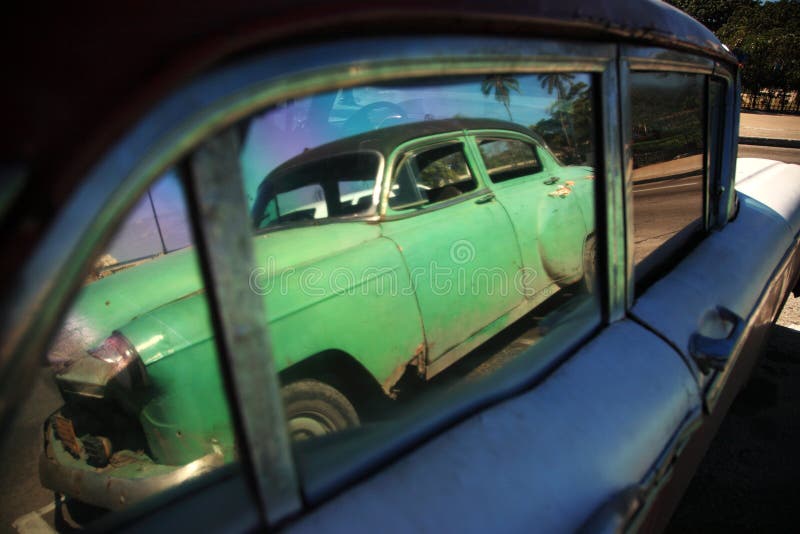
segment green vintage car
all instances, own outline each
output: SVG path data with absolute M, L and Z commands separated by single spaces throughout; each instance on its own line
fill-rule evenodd
M 364 407 L 375 394 L 394 397 L 396 384 L 407 371 L 430 379 L 566 286 L 592 287 L 595 254 L 592 168 L 562 165 L 531 130 L 503 120 L 456 119 L 418 122 L 371 131 L 311 149 L 277 167 L 261 182 L 252 210 L 256 259 L 249 286 L 264 297 L 276 365 L 281 373 L 290 433 L 295 440 L 321 435 L 358 425 Z M 44 485 L 103 508 L 119 508 L 118 494 L 133 500 L 235 457 L 235 443 L 217 359 L 212 323 L 194 249 L 190 247 L 86 285 L 66 324 L 88 346 L 56 377 L 66 404 L 46 425 L 46 451 L 39 466 Z M 99 470 L 123 490 L 112 492 L 86 486 L 79 473 Z

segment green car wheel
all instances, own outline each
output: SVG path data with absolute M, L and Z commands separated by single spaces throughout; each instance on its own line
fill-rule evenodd
M 359 422 L 358 414 L 350 401 L 339 391 L 335 388 L 318 380 L 306 379 L 284 386 L 282 390 L 290 436 L 293 441 L 300 441 L 329 434 L 358 426 Z

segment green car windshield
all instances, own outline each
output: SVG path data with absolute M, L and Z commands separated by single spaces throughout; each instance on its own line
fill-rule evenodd
M 257 230 L 271 226 L 338 217 L 347 217 L 371 214 L 375 208 L 374 193 L 381 157 L 375 152 L 362 151 L 337 155 L 305 162 L 302 155 L 282 166 L 266 177 L 259 187 L 252 211 L 253 224 Z

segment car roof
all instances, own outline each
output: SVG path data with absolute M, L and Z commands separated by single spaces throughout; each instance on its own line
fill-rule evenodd
M 124 0 L 112 3 L 88 0 L 77 6 L 58 4 L 43 10 L 27 4 L 18 5 L 5 18 L 2 52 L 5 78 L 13 81 L 2 86 L 6 103 L 28 103 L 28 105 L 6 105 L 0 150 L 4 161 L 27 161 L 37 166 L 46 163 L 35 158 L 43 152 L 65 157 L 75 152 L 75 146 L 88 143 L 87 134 L 100 130 L 98 144 L 110 143 L 133 118 L 190 76 L 206 70 L 221 61 L 271 43 L 306 44 L 311 33 L 317 39 L 368 36 L 474 33 L 508 36 L 630 40 L 704 51 L 734 61 L 711 31 L 681 11 L 659 0 L 496 0 L 491 2 L 474 0 L 445 0 L 433 4 L 425 0 L 376 0 L 372 2 L 308 0 L 282 0 L 259 2 L 252 0 L 199 0 L 188 6 L 180 2 L 155 2 L 144 9 L 139 2 Z
M 310 149 L 278 166 L 270 174 L 271 176 L 280 174 L 294 167 L 349 153 L 375 151 L 386 157 L 396 148 L 403 143 L 439 134 L 452 133 L 460 133 L 466 130 L 502 130 L 522 134 L 532 138 L 541 144 L 546 145 L 539 135 L 529 129 L 515 123 L 500 120 L 459 118 L 415 122 L 373 130 L 329 143 Z

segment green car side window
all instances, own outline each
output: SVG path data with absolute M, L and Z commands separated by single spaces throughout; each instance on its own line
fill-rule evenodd
M 368 214 L 374 209 L 373 194 L 381 159 L 373 152 L 357 151 L 349 153 L 339 154 L 319 159 L 312 158 L 287 166 L 279 167 L 264 177 L 258 188 L 251 214 L 255 228 L 260 230 L 272 225 L 287 225 L 337 217 L 349 217 Z
M 413 152 L 403 157 L 396 170 L 392 184 L 389 205 L 394 211 L 431 204 L 454 198 L 477 188 L 477 183 L 468 165 L 464 152 L 464 146 L 460 143 L 451 143 L 445 145 Z
M 491 182 L 496 183 L 520 177 L 527 176 L 541 172 L 543 168 L 534 146 L 519 140 L 511 139 L 484 139 L 477 142 Z

